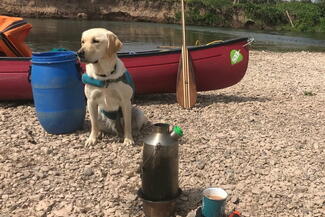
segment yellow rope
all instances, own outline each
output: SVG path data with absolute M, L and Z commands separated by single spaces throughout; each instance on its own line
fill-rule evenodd
M 195 45 L 196 46 L 201 46 L 201 42 L 198 40 L 196 40 Z
M 224 41 L 222 40 L 217 40 L 210 42 L 205 45 L 210 45 L 216 43 Z
M 210 42 L 205 45 L 210 45 L 216 43 L 224 41 L 222 40 L 217 40 Z M 201 46 L 202 45 L 200 41 L 198 40 L 196 40 L 195 45 L 196 46 Z

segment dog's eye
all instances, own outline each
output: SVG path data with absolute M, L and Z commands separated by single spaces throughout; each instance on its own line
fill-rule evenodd
M 94 39 L 93 38 L 92 43 L 99 43 L 99 40 Z
M 84 40 L 83 41 L 82 39 L 81 44 L 84 44 Z

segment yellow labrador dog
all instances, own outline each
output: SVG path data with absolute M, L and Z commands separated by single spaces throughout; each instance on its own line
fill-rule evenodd
M 98 137 L 103 130 L 101 122 L 105 123 L 105 127 L 110 129 L 120 134 L 124 134 L 124 144 L 131 145 L 135 143 L 132 135 L 132 131 L 139 130 L 146 121 L 146 119 L 142 111 L 131 105 L 131 100 L 134 94 L 134 89 L 132 83 L 132 79 L 122 61 L 118 58 L 117 53 L 122 46 L 122 43 L 114 33 L 102 28 L 95 28 L 82 32 L 81 47 L 77 53 L 81 61 L 86 63 L 86 72 L 83 76 L 83 81 L 85 84 L 85 94 L 87 98 L 87 108 L 90 114 L 91 126 L 91 132 L 89 137 L 86 142 L 86 145 L 92 145 L 96 143 Z

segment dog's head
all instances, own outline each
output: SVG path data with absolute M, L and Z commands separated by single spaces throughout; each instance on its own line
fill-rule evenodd
M 87 63 L 97 63 L 100 59 L 104 58 L 108 58 L 114 56 L 119 51 L 122 46 L 122 43 L 114 33 L 105 29 L 101 28 L 96 28 L 87 30 L 82 33 L 81 42 L 81 47 L 77 53 L 81 61 Z

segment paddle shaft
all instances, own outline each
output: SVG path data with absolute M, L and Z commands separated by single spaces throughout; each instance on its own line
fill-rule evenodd
M 182 46 L 185 47 L 186 47 L 186 38 L 185 23 L 185 11 L 184 0 L 181 0 L 181 2 L 182 6 L 181 4 L 182 10 L 181 9 L 182 17 Z
M 186 41 L 185 20 L 185 11 L 184 0 L 181 0 L 182 6 L 182 41 L 181 72 L 182 74 L 179 76 L 183 79 L 177 82 L 182 82 L 182 85 L 177 88 L 178 92 L 182 92 L 182 96 L 180 96 L 178 100 L 181 106 L 188 108 L 192 107 L 195 104 L 196 100 L 196 87 L 193 72 L 192 66 L 189 60 L 189 55 L 188 50 L 186 46 Z
M 190 100 L 189 100 L 187 82 L 189 78 L 188 75 L 188 73 L 185 73 L 188 71 L 187 67 L 187 63 L 186 63 L 188 58 L 187 54 L 186 43 L 186 39 L 185 20 L 185 9 L 184 0 L 181 0 L 182 8 L 182 48 L 182 74 L 183 72 L 182 78 L 184 79 L 182 79 L 184 91 L 183 92 L 184 104 L 185 108 L 188 108 L 190 103 Z

